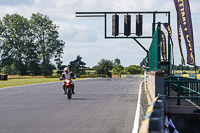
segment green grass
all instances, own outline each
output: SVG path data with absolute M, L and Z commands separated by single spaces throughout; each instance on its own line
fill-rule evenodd
M 187 74 L 195 74 L 195 71 L 193 70 L 183 70 L 186 71 Z M 182 70 L 175 70 L 174 73 L 177 74 L 182 74 Z M 197 71 L 196 70 L 196 72 L 197 72 Z
M 9 79 L 6 81 L 0 81 L 0 88 L 10 87 L 15 86 L 19 86 L 33 84 L 42 83 L 53 82 L 57 82 L 61 81 L 57 78 L 34 78 L 30 79 Z M 79 80 L 84 78 L 76 78 L 78 79 L 74 79 L 77 80 Z

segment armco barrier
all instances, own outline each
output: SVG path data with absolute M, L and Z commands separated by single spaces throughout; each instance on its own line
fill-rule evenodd
M 43 76 L 46 78 L 59 78 L 61 77 L 57 75 L 55 76 Z
M 189 74 L 181 74 L 182 77 L 189 77 Z
M 139 128 L 139 133 L 164 133 L 164 115 L 165 117 L 164 113 L 166 109 L 166 104 L 165 106 L 166 101 L 164 100 L 166 100 L 165 96 L 159 96 L 154 99 L 154 100 L 148 108 L 146 112 L 146 114 L 141 123 L 140 130 Z
M 197 77 L 195 78 L 200 79 L 200 74 L 174 74 L 174 76 L 179 77 L 187 77 L 194 78 Z
M 140 75 L 121 75 L 121 78 L 140 78 Z
M 98 78 L 96 77 L 106 78 L 109 76 L 107 75 L 102 74 L 98 74 L 96 75 L 80 75 L 80 78 Z
M 80 78 L 97 78 L 97 75 L 80 75 Z
M 197 74 L 197 79 L 200 79 L 200 74 Z
M 38 78 L 46 78 L 43 76 L 26 76 L 12 75 L 8 75 L 8 79 L 25 79 Z

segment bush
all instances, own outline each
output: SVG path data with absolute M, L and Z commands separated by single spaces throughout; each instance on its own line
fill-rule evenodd
M 14 64 L 10 65 L 11 66 L 7 65 L 6 66 L 2 68 L 2 73 L 10 75 L 16 75 L 17 73 L 16 69 L 15 68 Z
M 199 69 L 197 73 L 200 73 L 200 69 Z
M 182 74 L 187 74 L 187 73 L 184 69 Z

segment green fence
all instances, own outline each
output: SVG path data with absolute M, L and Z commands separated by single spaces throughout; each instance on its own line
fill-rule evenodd
M 180 99 L 188 99 L 195 104 L 199 106 L 200 106 L 200 90 L 199 88 L 200 84 L 200 80 L 193 78 L 181 77 L 177 77 L 173 76 L 175 77 L 170 77 L 165 80 L 165 93 L 168 97 L 168 99 L 177 99 L 177 105 L 180 105 Z M 177 96 L 171 96 L 170 93 L 172 89 L 175 93 L 176 91 Z
M 154 33 L 153 39 L 151 45 L 149 49 L 149 56 L 148 54 L 149 60 L 149 71 L 158 71 L 156 70 L 161 69 L 160 60 L 160 40 L 161 36 L 160 38 L 161 25 L 162 24 L 158 23 L 156 31 Z

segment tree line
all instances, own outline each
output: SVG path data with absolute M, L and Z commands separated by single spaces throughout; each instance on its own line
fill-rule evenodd
M 0 21 L 0 57 L 1 55 L 0 62 L 1 71 L 5 74 L 16 75 L 16 74 L 21 75 L 52 75 L 54 69 L 56 69 L 54 65 L 50 61 L 54 56 L 56 63 L 58 71 L 59 70 L 58 74 L 62 72 L 64 67 L 68 65 L 62 65 L 63 61 L 61 62 L 62 54 L 64 54 L 63 50 L 65 43 L 59 39 L 58 26 L 54 24 L 52 20 L 48 16 L 38 13 L 37 14 L 32 14 L 30 20 L 18 14 L 11 14 L 13 15 L 6 14 Z M 114 62 L 110 60 L 102 59 L 99 61 L 97 65 L 92 68 L 96 74 L 105 74 L 111 76 L 111 74 L 115 74 L 119 75 L 124 74 L 138 74 L 142 72 L 141 68 L 140 66 L 132 65 L 128 67 L 123 67 L 120 62 L 120 61 L 117 57 Z M 85 67 L 86 63 L 82 61 L 82 58 L 79 54 L 76 59 L 70 62 L 68 66 L 76 75 L 81 75 L 86 74 Z
M 33 14 L 29 20 L 17 14 L 10 15 L 6 14 L 0 22 L 0 51 L 1 59 L 0 64 L 2 68 L 3 73 L 11 74 L 28 75 L 26 74 L 35 75 L 51 75 L 52 71 L 55 67 L 50 60 L 55 54 L 61 54 L 57 51 L 63 52 L 63 48 L 65 44 L 62 40 L 59 39 L 58 26 L 54 24 L 52 20 L 51 21 L 49 17 L 39 13 Z
M 195 67 L 192 67 L 184 65 L 174 65 L 174 70 L 195 70 Z M 200 66 L 196 66 L 196 70 L 199 70 L 200 68 Z
M 82 61 L 82 58 L 79 54 L 75 60 L 70 62 L 69 66 L 70 70 L 71 70 L 77 75 L 79 75 L 88 74 L 84 71 L 87 70 L 95 70 L 95 73 L 92 74 L 102 74 L 107 75 L 111 77 L 113 73 L 113 75 L 120 75 L 125 74 L 129 75 L 134 74 L 139 74 L 143 73 L 141 66 L 133 65 L 131 65 L 127 67 L 123 67 L 121 64 L 120 59 L 116 58 L 114 61 L 105 59 L 101 59 L 95 66 L 91 68 L 87 67 L 87 68 L 85 67 L 86 63 Z

